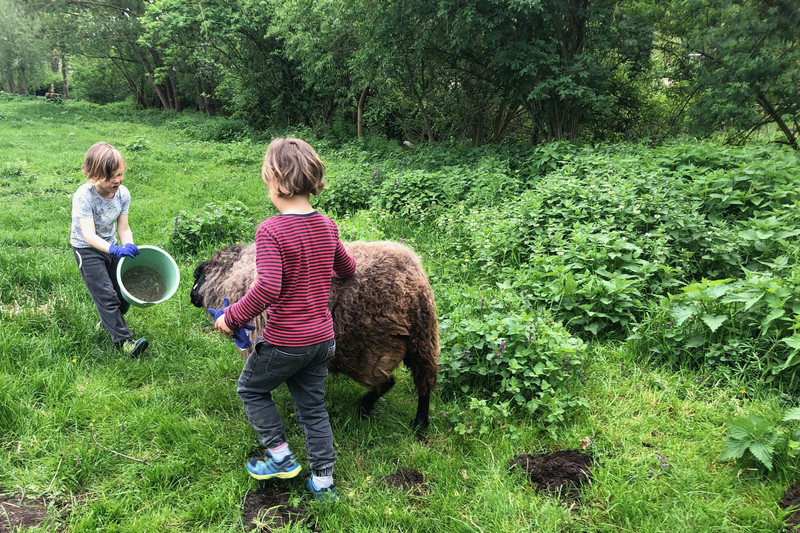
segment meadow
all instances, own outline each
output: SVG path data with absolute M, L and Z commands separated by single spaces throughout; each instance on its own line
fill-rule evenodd
M 0 97 L 0 501 L 38 506 L 41 515 L 17 531 L 265 531 L 430 532 L 782 531 L 797 516 L 780 502 L 798 479 L 800 380 L 800 246 L 800 160 L 793 151 L 777 145 L 734 147 L 688 139 L 661 144 L 476 148 L 455 143 L 406 148 L 377 137 L 356 141 L 317 137 L 309 130 L 250 132 L 238 121 L 74 102 L 55 105 L 36 98 Z M 257 483 L 243 466 L 257 444 L 234 388 L 243 362 L 230 341 L 212 330 L 206 312 L 189 303 L 194 267 L 223 245 L 250 241 L 257 223 L 273 213 L 260 180 L 261 160 L 271 136 L 300 135 L 316 147 L 327 167 L 328 186 L 315 205 L 338 222 L 343 240 L 396 240 L 412 246 L 422 258 L 435 293 L 441 328 L 442 359 L 439 391 L 432 398 L 431 425 L 422 440 L 408 427 L 417 405 L 409 372 L 398 370 L 398 384 L 365 420 L 356 411 L 363 389 L 343 376 L 331 375 L 327 395 L 338 457 L 335 476 L 339 502 L 311 502 L 299 480 Z M 125 183 L 132 195 L 130 221 L 136 243 L 166 248 L 181 266 L 181 288 L 168 303 L 130 310 L 127 320 L 136 334 L 150 339 L 150 349 L 139 359 L 124 358 L 95 326 L 99 317 L 82 282 L 69 246 L 71 195 L 85 179 L 79 168 L 87 148 L 101 139 L 116 146 L 127 160 Z M 573 499 L 550 494 L 509 464 L 518 456 L 576 449 L 592 459 L 591 478 Z M 287 424 L 289 444 L 304 460 L 303 436 L 292 420 L 291 397 L 283 388 L 275 398 Z M 258 495 L 281 496 L 286 505 L 260 511 L 254 524 L 242 509 Z M 0 531 L 12 531 L 10 506 L 0 512 Z M 415 483 L 392 483 L 405 471 L 419 476 Z

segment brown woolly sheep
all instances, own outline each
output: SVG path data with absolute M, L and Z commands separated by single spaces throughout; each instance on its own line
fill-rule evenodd
M 435 388 L 438 373 L 439 333 L 433 293 L 419 258 L 409 247 L 391 242 L 356 242 L 345 243 L 345 247 L 357 262 L 356 273 L 350 279 L 332 279 L 329 307 L 332 313 L 337 347 L 336 354 L 329 367 L 330 371 L 343 373 L 369 390 L 360 403 L 363 414 L 370 412 L 378 399 L 394 386 L 393 370 L 403 361 L 411 371 L 418 395 L 418 409 L 411 426 L 419 430 L 428 426 L 430 395 Z M 221 308 L 224 296 L 233 303 L 241 299 L 256 280 L 255 245 L 235 245 L 221 249 L 194 270 L 195 284 L 190 295 L 192 303 L 198 307 Z M 256 328 L 250 335 L 254 343 L 266 323 L 266 312 L 252 321 Z

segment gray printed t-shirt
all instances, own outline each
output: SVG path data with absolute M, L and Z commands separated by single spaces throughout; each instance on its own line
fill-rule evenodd
M 123 185 L 120 186 L 112 199 L 105 199 L 98 193 L 92 183 L 83 183 L 72 197 L 72 222 L 70 243 L 73 247 L 80 248 L 92 247 L 84 240 L 79 221 L 80 218 L 90 218 L 94 220 L 96 234 L 101 238 L 112 244 L 116 244 L 116 222 L 120 215 L 125 215 L 129 214 L 130 196 L 129 190 Z

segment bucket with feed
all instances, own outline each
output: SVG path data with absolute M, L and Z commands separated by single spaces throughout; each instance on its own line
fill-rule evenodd
M 166 301 L 176 292 L 180 279 L 179 269 L 173 258 L 166 251 L 154 246 L 143 245 L 139 246 L 140 254 L 134 258 L 123 257 L 118 264 L 117 271 L 117 278 L 123 296 L 132 306 L 145 307 Z

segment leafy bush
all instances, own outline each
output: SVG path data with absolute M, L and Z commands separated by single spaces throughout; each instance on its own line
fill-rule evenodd
M 800 355 L 800 267 L 795 266 L 787 280 L 776 274 L 747 272 L 745 279 L 704 280 L 684 287 L 682 292 L 666 299 L 649 320 L 644 321 L 629 338 L 633 349 L 648 357 L 675 365 L 686 364 L 709 367 L 719 367 L 723 373 L 734 372 L 742 376 L 752 376 L 771 381 L 777 378 L 795 388 L 800 384 Z M 776 261 L 777 270 L 788 267 L 788 259 L 784 257 Z
M 170 236 L 170 246 L 177 252 L 193 254 L 209 246 L 217 247 L 238 242 L 251 240 L 255 230 L 256 222 L 250 215 L 246 206 L 238 201 L 230 201 L 222 203 L 207 203 L 200 212 L 195 213 L 183 211 L 174 218 L 174 223 Z
M 537 414 L 550 427 L 563 420 L 566 414 L 578 407 L 586 405 L 584 401 L 567 391 L 567 383 L 584 361 L 586 347 L 581 340 L 572 336 L 545 311 L 530 313 L 513 308 L 520 302 L 496 302 L 481 298 L 478 302 L 465 301 L 453 311 L 441 319 L 441 342 L 443 346 L 440 380 L 442 394 L 446 396 L 467 396 L 471 399 L 468 411 L 455 410 L 450 419 L 461 433 L 487 433 L 512 413 L 521 411 L 530 415 Z M 513 437 L 514 429 L 513 425 L 507 428 Z
M 797 460 L 800 455 L 800 427 L 796 426 L 794 432 L 786 425 L 777 425 L 771 421 L 757 415 L 752 414 L 746 417 L 740 417 L 727 422 L 727 437 L 720 460 L 738 460 L 743 458 L 747 452 L 770 472 L 775 466 L 791 479 L 797 470 Z M 787 411 L 781 422 L 800 421 L 800 408 L 794 408 Z
M 381 170 L 376 166 L 370 176 L 354 167 L 348 167 L 347 169 L 326 176 L 326 187 L 320 195 L 314 199 L 315 207 L 325 212 L 337 215 L 351 214 L 368 207 L 371 200 L 375 193 L 376 186 L 381 175 Z

